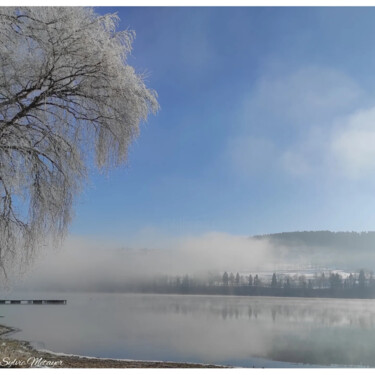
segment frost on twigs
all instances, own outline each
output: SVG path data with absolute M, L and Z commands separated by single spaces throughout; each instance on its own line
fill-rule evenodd
M 106 169 L 126 161 L 128 145 L 138 133 L 140 121 L 145 120 L 150 111 L 155 113 L 158 108 L 155 92 L 146 88 L 142 79 L 125 60 L 130 52 L 134 33 L 129 31 L 116 32 L 117 15 L 98 16 L 91 8 L 34 7 L 0 8 L 0 266 L 5 273 L 8 265 L 17 258 L 27 263 L 34 251 L 49 238 L 62 238 L 71 219 L 73 199 L 80 189 L 86 175 L 86 166 L 92 154 L 98 169 Z

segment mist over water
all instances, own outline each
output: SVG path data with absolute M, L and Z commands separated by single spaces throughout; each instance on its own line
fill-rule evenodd
M 375 332 L 375 307 L 371 300 L 355 300 L 209 296 L 145 295 L 117 294 L 61 294 L 53 296 L 69 299 L 66 306 L 1 306 L 2 323 L 21 328 L 13 337 L 32 341 L 35 346 L 55 351 L 92 356 L 146 360 L 182 361 L 223 364 L 248 367 L 288 367 L 301 364 L 324 366 L 334 365 L 347 366 L 375 366 L 373 351 L 373 339 Z M 18 297 L 25 298 L 25 294 Z
M 91 290 L 95 290 L 95 285 L 99 288 L 107 283 L 116 284 L 124 283 L 130 280 L 146 280 L 159 275 L 167 275 L 185 274 L 206 276 L 208 272 L 221 272 L 226 269 L 233 269 L 250 268 L 256 270 L 271 269 L 277 266 L 283 251 L 281 247 L 276 250 L 267 240 L 254 240 L 244 236 L 235 236 L 224 233 L 209 233 L 204 235 L 179 238 L 171 238 L 158 236 L 154 233 L 142 234 L 138 240 L 127 246 L 129 242 L 119 243 L 103 240 L 92 240 L 86 238 L 70 237 L 61 250 L 49 251 L 38 259 L 34 266 L 30 268 L 21 281 L 13 284 L 18 287 L 38 290 L 48 288 L 52 290 L 73 290 L 82 291 L 89 285 Z
M 375 307 L 373 300 L 321 299 L 278 297 L 168 295 L 93 293 L 109 285 L 122 286 L 132 280 L 144 281 L 159 275 L 176 275 L 187 274 L 204 279 L 210 272 L 222 276 L 222 272 L 268 272 L 282 268 L 299 270 L 305 265 L 322 265 L 326 267 L 345 267 L 350 270 L 362 267 L 369 269 L 375 267 L 370 235 L 348 235 L 357 239 L 351 244 L 345 238 L 342 242 L 327 244 L 323 237 L 336 237 L 330 234 L 312 234 L 314 241 L 283 241 L 270 236 L 263 238 L 239 236 L 215 232 L 194 236 L 173 238 L 149 232 L 132 241 L 121 243 L 105 239 L 96 241 L 80 237 L 70 237 L 61 250 L 49 251 L 42 255 L 22 278 L 11 285 L 11 289 L 0 297 L 34 299 L 68 299 L 67 306 L 0 306 L 1 323 L 21 329 L 13 337 L 31 341 L 37 347 L 59 352 L 111 358 L 209 363 L 248 367 L 336 366 L 364 366 L 375 367 L 373 348 L 375 333 Z
M 352 272 L 363 268 L 375 270 L 375 258 L 372 251 L 375 246 L 375 233 L 363 234 L 337 234 L 329 232 L 307 232 L 308 236 L 302 232 L 291 234 L 292 241 L 281 240 L 276 235 L 260 237 L 239 236 L 226 233 L 212 232 L 194 236 L 172 237 L 156 231 L 144 231 L 131 240 L 117 241 L 105 239 L 90 239 L 82 237 L 69 237 L 61 250 L 47 249 L 20 279 L 18 274 L 10 286 L 23 290 L 76 291 L 101 291 L 108 285 L 120 286 L 134 280 L 145 281 L 161 275 L 175 276 L 188 274 L 195 277 L 207 278 L 208 273 L 222 275 L 224 271 L 245 273 L 266 271 L 273 272 L 282 269 L 297 269 L 303 267 L 323 267 L 331 270 L 342 269 Z M 306 236 L 311 239 L 302 241 Z

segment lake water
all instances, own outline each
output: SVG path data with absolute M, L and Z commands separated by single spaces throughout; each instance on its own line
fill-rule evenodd
M 59 352 L 101 357 L 146 360 L 177 361 L 219 364 L 247 367 L 291 367 L 305 364 L 321 366 L 366 366 L 375 367 L 375 300 L 311 299 L 254 297 L 220 296 L 139 295 L 135 294 L 51 294 L 39 294 L 10 296 L 14 298 L 41 298 L 68 299 L 67 305 L 56 306 L 52 305 L 0 305 L 0 323 L 21 329 L 13 337 L 30 341 L 36 347 Z

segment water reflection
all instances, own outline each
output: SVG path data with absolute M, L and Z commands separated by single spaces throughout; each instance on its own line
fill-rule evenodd
M 232 336 L 238 353 L 220 352 L 222 356 L 229 355 L 235 356 L 240 353 L 245 354 L 243 348 L 247 347 L 247 355 L 266 357 L 274 360 L 325 365 L 348 365 L 375 366 L 373 356 L 375 309 L 374 303 L 369 300 L 305 299 L 280 298 L 232 297 L 219 297 L 187 296 L 185 297 L 166 297 L 159 303 L 150 305 L 150 313 L 155 316 L 159 314 L 192 316 L 199 322 L 206 321 L 206 330 L 210 330 L 213 338 L 218 335 L 216 320 L 225 321 L 233 330 Z M 242 328 L 241 334 L 234 329 L 238 326 Z M 135 310 L 141 306 L 134 306 Z
M 282 298 L 271 298 L 263 297 L 255 299 L 257 297 L 232 297 L 174 296 L 167 296 L 158 303 L 154 303 L 149 306 L 149 310 L 154 314 L 179 314 L 197 316 L 204 316 L 212 318 L 231 319 L 255 319 L 272 320 L 273 323 L 286 321 L 293 322 L 313 322 L 317 324 L 331 327 L 336 326 L 358 326 L 363 329 L 373 329 L 375 320 L 375 305 L 369 300 L 345 300 L 323 299 L 302 299 Z M 144 306 L 135 305 L 130 309 L 139 311 Z
M 179 361 L 232 364 L 252 367 L 256 358 L 265 358 L 278 361 L 305 363 L 327 366 L 333 364 L 375 367 L 373 351 L 375 332 L 375 304 L 370 300 L 356 300 L 213 296 L 137 295 L 76 294 L 63 296 L 70 302 L 65 307 L 7 306 L 2 308 L 1 315 L 5 315 L 4 322 L 22 329 L 17 337 L 36 342 L 54 351 L 118 358 Z M 276 364 L 263 362 L 264 366 Z

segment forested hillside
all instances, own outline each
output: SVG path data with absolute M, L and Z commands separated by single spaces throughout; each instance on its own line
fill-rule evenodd
M 284 246 L 298 246 L 319 247 L 323 247 L 347 249 L 370 250 L 375 249 L 375 231 L 367 232 L 342 232 L 320 231 L 303 231 L 299 232 L 287 232 L 255 236 L 252 238 L 261 239 L 268 239 L 274 243 Z

